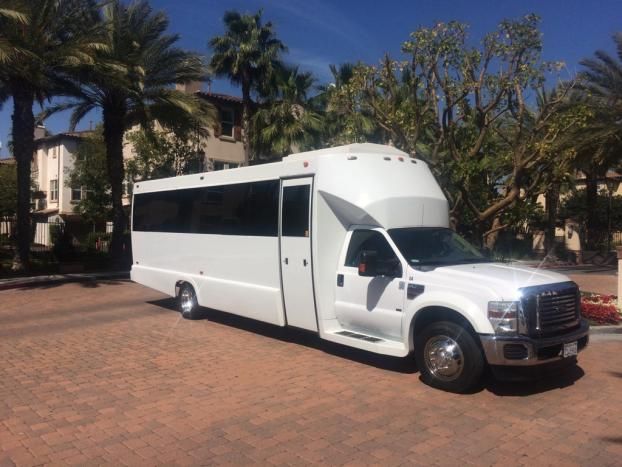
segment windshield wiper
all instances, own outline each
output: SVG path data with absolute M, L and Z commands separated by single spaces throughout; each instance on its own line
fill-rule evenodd
M 480 263 L 487 263 L 492 262 L 494 261 L 488 258 L 475 258 L 465 259 L 467 258 L 460 260 L 456 260 L 455 264 L 459 264 Z

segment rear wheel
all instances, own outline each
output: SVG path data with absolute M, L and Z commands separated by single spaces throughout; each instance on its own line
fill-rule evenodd
M 458 324 L 448 321 L 442 321 L 429 324 L 417 335 L 415 345 L 415 356 L 422 380 L 429 385 L 446 391 L 462 393 L 472 388 L 480 381 L 484 368 L 484 359 L 481 351 L 470 331 Z
M 181 286 L 178 298 L 178 303 L 179 309 L 184 319 L 197 319 L 199 314 L 199 307 L 195 292 L 193 287 L 189 284 L 186 283 Z

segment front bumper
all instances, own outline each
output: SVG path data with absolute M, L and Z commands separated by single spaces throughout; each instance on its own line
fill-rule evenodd
M 524 336 L 513 336 L 479 335 L 484 353 L 489 364 L 497 366 L 531 366 L 545 364 L 558 361 L 563 359 L 562 352 L 563 344 L 578 341 L 578 351 L 584 350 L 589 341 L 589 323 L 582 319 L 579 328 L 563 335 L 535 339 Z

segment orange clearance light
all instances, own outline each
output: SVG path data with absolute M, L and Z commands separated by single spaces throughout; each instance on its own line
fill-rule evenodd
M 309 166 L 309 165 L 308 161 L 305 161 L 304 160 L 303 165 L 305 168 Z
M 398 160 L 402 162 L 404 162 L 404 158 L 400 156 L 399 158 L 398 156 Z

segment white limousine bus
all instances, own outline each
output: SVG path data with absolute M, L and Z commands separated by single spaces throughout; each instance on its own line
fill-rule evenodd
M 136 183 L 133 190 L 132 229 L 133 264 L 130 278 L 141 284 L 178 298 L 180 310 L 185 318 L 196 318 L 200 307 L 207 307 L 282 326 L 291 326 L 317 333 L 322 339 L 381 354 L 404 357 L 414 354 L 422 379 L 430 385 L 450 391 L 465 391 L 477 383 L 487 365 L 498 371 L 514 367 L 546 369 L 576 363 L 577 353 L 588 344 L 588 324 L 581 319 L 578 287 L 564 275 L 490 261 L 448 227 L 448 203 L 427 165 L 390 146 L 356 144 L 290 155 L 283 162 Z

